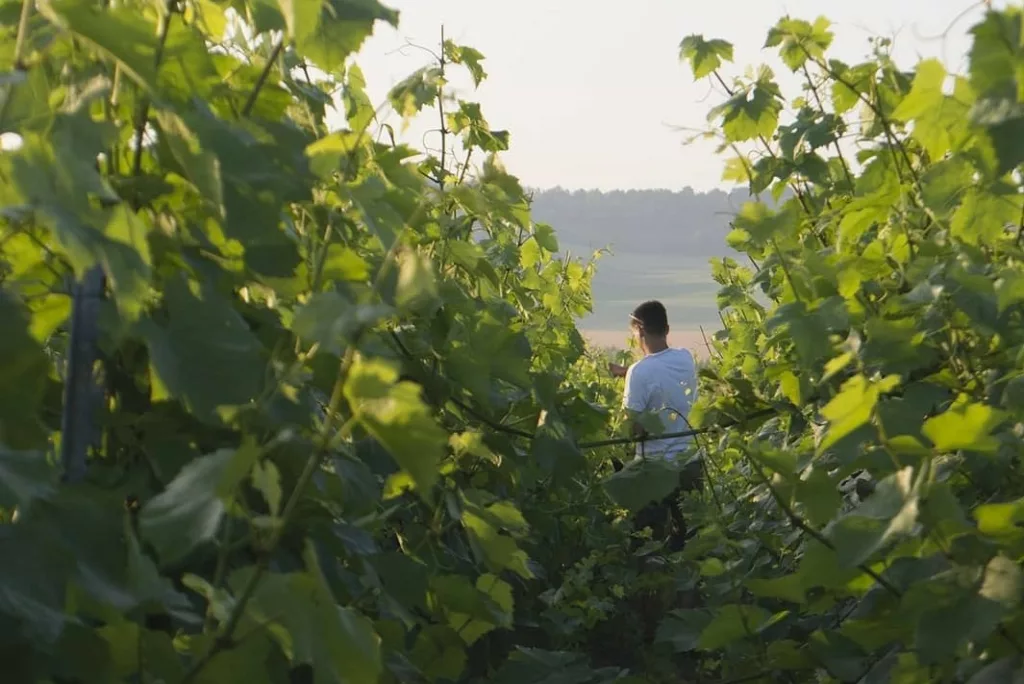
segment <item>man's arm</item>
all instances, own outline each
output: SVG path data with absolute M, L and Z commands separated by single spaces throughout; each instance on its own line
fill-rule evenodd
M 625 377 L 627 371 L 627 367 L 616 363 L 610 362 L 608 365 L 608 369 L 613 377 Z

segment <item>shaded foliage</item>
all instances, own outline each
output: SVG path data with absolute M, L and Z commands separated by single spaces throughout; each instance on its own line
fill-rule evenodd
M 708 489 L 681 502 L 697 533 L 680 555 L 630 525 L 628 512 L 663 494 L 663 473 L 643 461 L 612 473 L 608 435 L 620 433 L 616 387 L 574 326 L 591 305 L 592 262 L 562 258 L 555 230 L 532 219 L 529 195 L 498 160 L 512 139 L 446 88 L 445 73 L 465 67 L 477 84 L 487 75 L 481 52 L 445 41 L 433 63 L 396 85 L 388 100 L 403 116 L 440 115 L 442 145 L 430 154 L 389 142 L 351 56 L 378 22 L 398 22 L 397 14 L 373 0 L 190 0 L 180 3 L 53 1 L 2 4 L 0 131 L 18 138 L 0 157 L 0 327 L 0 645 L 7 679 L 21 682 L 538 682 L 681 681 L 990 682 L 1021 677 L 1022 509 L 1020 356 L 1022 335 L 1020 147 L 1021 11 L 990 11 L 976 28 L 968 76 L 950 76 L 934 61 L 901 70 L 880 41 L 871 61 L 850 66 L 828 58 L 829 23 L 782 19 L 766 40 L 806 82 L 805 94 L 787 101 L 766 68 L 728 80 L 729 43 L 690 35 L 681 47 L 697 78 L 714 78 L 728 98 L 709 115 L 732 159 L 726 174 L 766 198 L 740 206 L 726 240 L 753 265 L 722 258 L 713 265 L 726 329 L 716 336 L 694 417 L 706 459 Z M 91 313 L 77 284 L 102 275 L 102 296 Z M 329 131 L 323 119 L 337 95 L 346 124 Z M 84 448 L 85 462 L 59 462 L 69 442 Z M 84 466 L 82 477 L 61 481 L 68 465 Z

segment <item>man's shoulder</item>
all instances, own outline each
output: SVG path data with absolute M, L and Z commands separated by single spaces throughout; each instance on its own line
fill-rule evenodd
M 673 352 L 677 357 L 685 359 L 691 362 L 694 362 L 694 356 L 692 352 L 688 349 L 683 347 L 677 348 L 671 348 L 670 352 Z
M 659 367 L 670 364 L 674 365 L 680 363 L 691 365 L 695 365 L 695 360 L 693 354 L 688 350 L 684 348 L 670 348 L 661 353 L 647 356 L 636 362 L 633 367 L 642 367 L 646 368 Z

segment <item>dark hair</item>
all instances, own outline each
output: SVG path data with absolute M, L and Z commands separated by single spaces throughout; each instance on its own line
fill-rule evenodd
M 667 335 L 669 329 L 666 309 L 659 301 L 651 300 L 643 303 L 636 307 L 630 317 L 634 326 L 647 333 L 658 336 Z

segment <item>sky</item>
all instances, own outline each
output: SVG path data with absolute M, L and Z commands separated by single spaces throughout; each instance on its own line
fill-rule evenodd
M 356 57 L 375 103 L 384 102 L 389 88 L 432 59 L 428 53 L 408 43 L 438 50 L 442 24 L 447 38 L 482 51 L 488 78 L 475 93 L 470 79 L 452 79 L 459 96 L 480 103 L 492 128 L 511 131 L 511 148 L 502 158 L 507 168 L 529 187 L 603 190 L 656 188 L 705 190 L 728 186 L 720 180 L 722 163 L 710 141 L 686 145 L 687 129 L 704 127 L 708 110 L 724 98 L 705 83 L 694 83 L 689 67 L 679 61 L 679 42 L 690 33 L 728 40 L 735 45 L 735 62 L 727 73 L 740 75 L 749 65 L 770 64 L 790 98 L 799 94 L 799 88 L 770 50 L 761 49 L 768 29 L 783 15 L 812 20 L 822 14 L 832 20 L 835 37 L 830 55 L 848 62 L 858 62 L 869 54 L 868 37 L 881 34 L 895 39 L 895 57 L 909 67 L 922 58 L 939 57 L 952 71 L 962 70 L 969 43 L 968 30 L 984 12 L 980 4 L 962 0 L 716 0 L 705 2 L 673 0 L 383 0 L 401 13 L 398 30 L 381 24 Z M 404 140 L 419 147 L 436 145 L 437 112 L 426 112 L 401 135 Z M 387 121 L 399 129 L 402 120 L 393 113 Z

